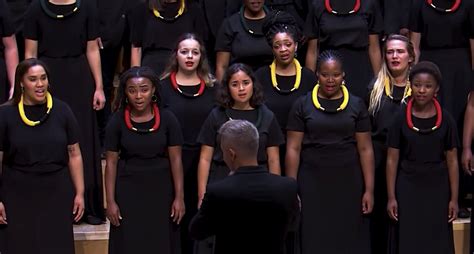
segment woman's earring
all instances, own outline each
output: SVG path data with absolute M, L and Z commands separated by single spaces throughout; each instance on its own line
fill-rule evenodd
M 129 102 L 128 103 L 128 98 L 126 96 L 125 101 L 125 103 L 128 104 Z
M 153 95 L 151 99 L 153 103 L 154 102 L 157 102 L 158 99 L 156 95 Z

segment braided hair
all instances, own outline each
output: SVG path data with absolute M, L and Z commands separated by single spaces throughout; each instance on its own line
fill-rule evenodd
M 268 14 L 262 26 L 262 31 L 265 36 L 267 42 L 271 47 L 273 44 L 273 40 L 276 34 L 281 33 L 285 33 L 289 35 L 293 39 L 295 43 L 302 42 L 302 37 L 301 32 L 297 25 L 297 24 L 293 16 L 283 11 L 273 11 L 269 14 Z
M 324 51 L 318 56 L 316 69 L 318 73 L 320 70 L 322 62 L 323 63 L 325 63 L 331 60 L 333 60 L 341 64 L 341 69 L 344 70 L 343 65 L 343 58 L 341 54 L 338 51 L 334 50 L 328 50 Z

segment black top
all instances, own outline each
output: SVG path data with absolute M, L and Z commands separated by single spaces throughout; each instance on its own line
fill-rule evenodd
M 6 0 L 7 3 L 10 8 L 10 11 L 12 15 L 13 19 L 13 23 L 15 28 L 17 33 L 18 32 L 23 31 L 23 26 L 25 15 L 26 12 L 32 0 Z M 4 9 L 2 8 L 4 7 L 0 8 L 0 9 Z
M 120 160 L 118 169 L 120 174 L 126 173 L 131 173 L 129 169 L 136 170 L 153 170 L 157 168 L 169 168 L 168 147 L 173 146 L 180 146 L 183 142 L 180 126 L 175 116 L 169 111 L 165 109 L 160 109 L 160 125 L 158 130 L 148 133 L 139 133 L 128 129 L 124 120 L 124 110 L 119 110 L 113 115 L 107 126 L 106 131 L 105 147 L 107 151 L 120 152 Z M 136 123 L 132 121 L 132 125 L 138 128 L 151 128 L 154 124 L 154 118 L 148 122 Z M 124 165 L 122 168 L 120 165 Z
M 387 143 L 388 147 L 400 149 L 400 160 L 399 165 L 401 165 L 405 162 L 412 162 L 424 164 L 442 162 L 446 160 L 445 151 L 446 151 L 459 147 L 459 143 L 456 125 L 451 115 L 443 109 L 442 114 L 443 119 L 440 128 L 432 132 L 426 134 L 422 134 L 408 128 L 407 122 L 405 117 L 406 107 L 402 107 L 399 111 L 389 131 Z M 429 128 L 434 126 L 436 121 L 436 116 L 429 118 L 423 119 L 413 116 L 412 119 L 414 125 L 420 128 Z
M 383 27 L 383 22 L 381 12 L 377 2 L 374 0 L 361 0 L 361 5 L 359 10 L 355 14 L 345 15 L 335 15 L 328 12 L 325 8 L 323 0 L 318 1 L 313 1 L 305 25 L 305 35 L 310 38 L 318 39 L 322 49 L 326 49 L 343 47 L 347 48 L 362 49 L 369 46 L 369 34 L 381 34 Z M 332 9 L 337 9 L 340 1 L 347 1 L 345 0 L 331 0 Z
M 411 31 L 421 33 L 420 49 L 458 48 L 464 48 L 469 47 L 469 39 L 474 39 L 474 1 L 470 0 L 462 0 L 458 9 L 452 13 L 444 13 L 437 10 L 430 6 L 424 1 L 413 1 L 411 9 L 409 28 Z M 439 1 L 438 5 L 444 1 Z
M 184 146 L 193 147 L 198 147 L 197 138 L 202 125 L 214 106 L 215 91 L 215 87 L 206 87 L 203 94 L 197 97 L 188 97 L 173 89 L 170 79 L 169 77 L 161 81 L 161 91 L 162 105 L 169 110 L 174 113 L 180 124 L 184 140 Z M 180 86 L 181 90 L 188 94 L 196 94 L 199 89 L 199 84 L 195 86 Z
M 380 103 L 380 107 L 377 112 L 373 116 L 371 113 L 370 117 L 372 126 L 372 137 L 373 141 L 377 141 L 381 143 L 381 144 L 385 144 L 390 126 L 392 126 L 395 119 L 394 117 L 399 111 L 402 104 L 402 98 L 404 94 L 405 87 L 393 86 L 393 90 L 392 95 L 394 99 L 393 100 L 387 97 L 384 91 L 381 102 Z
M 394 34 L 398 34 L 402 28 L 407 28 L 408 26 L 411 1 L 412 0 L 380 0 L 383 11 L 384 29 L 384 34 L 387 35 Z
M 244 19 L 250 29 L 256 32 L 255 34 L 251 34 L 247 31 L 244 28 L 241 21 L 240 12 L 225 19 L 218 33 L 215 49 L 217 52 L 222 51 L 231 53 L 231 63 L 235 63 L 237 62 L 247 64 L 255 70 L 262 66 L 271 64 L 273 57 L 272 51 L 265 38 L 261 33 L 261 31 L 264 19 L 254 20 Z
M 202 126 L 202 127 L 197 140 L 200 144 L 214 147 L 214 151 L 213 160 L 220 163 L 223 163 L 222 151 L 221 150 L 217 138 L 217 133 L 220 127 L 231 118 L 234 119 L 243 119 L 251 122 L 257 124 L 257 128 L 260 136 L 259 143 L 258 160 L 259 164 L 265 164 L 267 160 L 266 147 L 278 146 L 284 143 L 284 139 L 275 116 L 265 105 L 262 105 L 253 110 L 242 110 L 226 109 L 222 107 L 217 107 L 213 109 Z M 256 120 L 260 118 L 260 122 Z
M 291 131 L 304 132 L 303 148 L 307 146 L 322 148 L 327 147 L 355 147 L 356 142 L 354 133 L 358 132 L 366 132 L 370 131 L 370 122 L 367 110 L 363 100 L 350 94 L 347 107 L 342 111 L 335 113 L 330 113 L 319 110 L 314 106 L 312 99 L 312 92 L 298 99 L 291 110 L 288 119 L 287 130 Z M 343 98 L 334 100 L 330 100 L 319 98 L 321 105 L 328 109 L 337 109 L 342 102 Z
M 20 117 L 17 105 L 5 105 L 0 107 L 0 151 L 4 151 L 3 158 L 3 164 L 12 169 L 30 173 L 42 173 L 53 172 L 64 168 L 68 166 L 69 158 L 67 146 L 78 143 L 79 135 L 78 124 L 71 110 L 67 104 L 57 99 L 53 99 L 53 107 L 48 118 L 38 126 L 32 127 L 25 124 Z M 24 105 L 26 115 L 31 121 L 36 121 L 42 118 L 46 112 L 46 104 L 30 106 Z
M 270 69 L 269 66 L 264 66 L 257 71 L 255 75 L 263 87 L 265 99 L 265 103 L 268 107 L 275 115 L 281 128 L 285 128 L 287 124 L 288 114 L 294 102 L 300 97 L 312 90 L 317 81 L 313 72 L 305 67 L 302 68 L 302 74 L 300 86 L 298 89 L 290 93 L 282 93 L 276 90 L 273 86 L 271 79 Z M 288 91 L 294 87 L 296 76 L 284 76 L 276 75 L 278 86 L 281 89 Z
M 24 38 L 38 41 L 38 57 L 44 56 L 53 58 L 66 57 L 72 57 L 81 55 L 85 53 L 87 49 L 87 42 L 95 39 L 99 37 L 99 24 L 97 14 L 97 7 L 94 1 L 90 0 L 81 0 L 81 4 L 78 11 L 71 15 L 61 19 L 53 18 L 46 14 L 38 1 L 33 2 L 30 6 L 25 19 Z M 47 5 L 50 10 L 57 14 L 65 13 L 74 8 L 75 4 L 69 5 L 54 5 L 48 2 Z
M 192 3 L 188 3 L 184 12 L 181 16 L 174 20 L 170 21 L 166 21 L 159 18 L 155 17 L 153 13 L 149 8 L 147 4 L 143 3 L 136 6 L 132 11 L 130 18 L 131 43 L 137 47 L 141 47 L 144 55 L 147 51 L 160 50 L 174 50 L 177 39 L 184 33 L 195 33 L 205 40 L 207 36 L 205 21 L 202 11 L 197 4 Z M 180 1 L 176 2 L 167 4 L 165 9 L 159 13 L 164 17 L 170 18 L 175 16 L 178 12 Z
M 1 39 L 1 38 L 6 37 L 8 37 L 14 34 L 15 32 L 13 25 L 13 23 L 12 16 L 6 3 L 5 0 L 0 0 L 0 57 L 3 57 L 4 53 L 4 48 L 5 48 Z

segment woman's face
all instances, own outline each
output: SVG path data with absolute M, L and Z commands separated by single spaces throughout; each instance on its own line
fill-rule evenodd
M 387 66 L 390 72 L 394 75 L 398 74 L 403 73 L 408 70 L 410 64 L 414 59 L 410 56 L 408 51 L 406 42 L 398 40 L 389 40 L 386 45 L 385 57 Z
M 414 76 L 411 82 L 412 95 L 414 102 L 418 105 L 423 106 L 431 102 L 431 101 L 436 95 L 439 89 L 439 87 L 436 80 L 431 74 L 427 73 L 419 73 Z
M 200 61 L 201 57 L 201 53 L 200 46 L 199 42 L 193 39 L 185 39 L 179 43 L 177 52 L 176 57 L 178 63 L 178 67 L 180 71 L 193 72 L 198 68 Z
M 125 94 L 128 100 L 128 104 L 130 105 L 132 109 L 141 112 L 148 109 L 151 105 L 152 97 L 155 91 L 155 88 L 152 83 L 148 78 L 140 77 L 135 77 L 127 80 L 125 90 Z
M 25 103 L 29 105 L 39 104 L 45 102 L 49 84 L 48 78 L 45 69 L 40 65 L 35 65 L 30 67 L 27 72 L 23 77 L 21 83 L 22 88 L 23 86 L 23 94 Z
M 292 63 L 294 58 L 295 52 L 297 49 L 297 45 L 291 36 L 287 33 L 278 33 L 274 35 L 272 48 L 273 54 L 278 64 L 279 63 L 285 65 Z
M 230 95 L 234 102 L 234 105 L 248 106 L 253 94 L 253 82 L 250 76 L 246 74 L 246 73 L 242 71 L 238 71 L 232 75 L 228 83 Z
M 260 12 L 263 8 L 265 1 L 266 0 L 244 0 L 244 7 L 250 11 L 255 13 Z
M 320 86 L 320 92 L 323 96 L 327 98 L 331 98 L 336 95 L 337 95 L 340 90 L 344 77 L 344 72 L 343 72 L 341 63 L 335 60 L 331 59 L 321 63 L 320 68 L 317 73 L 318 78 Z

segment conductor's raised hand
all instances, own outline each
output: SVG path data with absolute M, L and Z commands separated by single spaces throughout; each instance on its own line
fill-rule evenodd
M 8 224 L 7 221 L 6 210 L 4 205 L 3 202 L 0 202 L 0 224 Z
M 84 213 L 85 206 L 84 199 L 83 195 L 76 195 L 74 199 L 73 212 L 74 217 L 74 221 L 77 222 L 81 219 Z
M 182 198 L 175 198 L 172 205 L 171 210 L 171 217 L 175 223 L 179 225 L 181 221 L 184 216 L 185 212 L 185 208 L 184 199 Z
M 95 89 L 93 100 L 93 109 L 96 110 L 100 110 L 103 108 L 104 108 L 106 100 L 105 98 L 104 91 L 101 89 L 97 89 L 96 91 Z
M 119 207 L 116 202 L 111 202 L 107 203 L 106 215 L 112 225 L 117 226 L 117 227 L 120 226 L 120 220 L 122 220 L 122 218 Z

